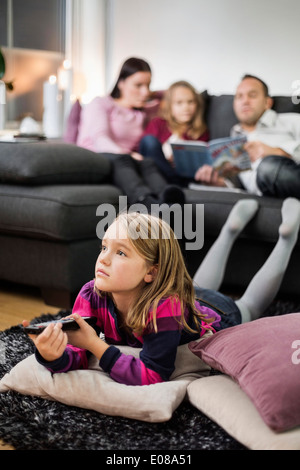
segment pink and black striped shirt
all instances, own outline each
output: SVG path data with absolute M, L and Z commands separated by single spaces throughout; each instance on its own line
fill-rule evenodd
M 101 368 L 111 376 L 117 382 L 129 385 L 147 385 L 168 380 L 174 370 L 174 365 L 178 346 L 199 338 L 205 334 L 207 324 L 201 321 L 200 333 L 192 333 L 183 329 L 181 325 L 181 315 L 180 302 L 170 297 L 164 299 L 159 303 L 156 314 L 157 332 L 153 329 L 150 312 L 148 325 L 140 337 L 134 334 L 129 335 L 119 329 L 116 311 L 111 298 L 107 295 L 99 296 L 94 290 L 94 281 L 90 281 L 81 290 L 74 304 L 73 312 L 83 316 L 97 316 L 97 330 L 105 335 L 105 340 L 110 346 L 104 353 L 99 363 Z M 50 363 L 46 361 L 36 352 L 37 360 L 54 373 L 83 368 L 88 368 L 88 351 L 68 345 L 63 355 L 58 359 Z M 197 303 L 198 310 L 209 318 L 214 318 L 213 322 L 208 325 L 214 333 L 214 326 L 218 325 L 220 318 L 217 312 L 210 308 Z M 138 358 L 121 353 L 117 345 L 127 345 L 142 349 Z M 193 327 L 193 318 L 186 309 L 185 316 L 188 324 Z

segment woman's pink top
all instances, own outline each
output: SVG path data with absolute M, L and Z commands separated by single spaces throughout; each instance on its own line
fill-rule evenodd
M 137 150 L 139 142 L 143 134 L 146 125 L 157 113 L 159 106 L 159 100 L 154 100 L 150 102 L 142 109 L 127 108 L 120 105 L 110 96 L 96 98 L 82 109 L 77 140 L 77 145 L 88 149 L 98 153 L 115 153 L 119 154 L 130 153 Z

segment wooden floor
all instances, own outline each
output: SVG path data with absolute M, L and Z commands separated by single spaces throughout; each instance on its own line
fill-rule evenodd
M 41 297 L 38 289 L 6 283 L 0 287 L 0 331 L 11 327 L 20 323 L 25 319 L 30 320 L 44 313 L 56 313 L 61 309 L 46 305 L 45 304 Z
M 61 309 L 45 305 L 37 289 L 17 285 L 6 283 L 1 283 L 0 290 L 0 332 L 11 327 L 20 324 L 25 319 L 29 321 L 38 316 L 44 313 L 50 313 L 55 314 Z M 2 441 L 0 439 L 0 450 L 15 450 L 12 446 L 7 445 Z

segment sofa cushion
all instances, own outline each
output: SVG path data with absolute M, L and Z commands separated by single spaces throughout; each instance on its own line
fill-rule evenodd
M 218 96 L 212 95 L 207 97 L 206 102 L 207 109 L 205 115 L 207 124 L 210 134 L 210 140 L 223 137 L 229 137 L 231 128 L 238 122 L 233 110 L 233 95 L 222 95 Z
M 300 103 L 293 103 L 292 97 L 288 96 L 274 96 L 272 97 L 273 101 L 273 104 L 272 109 L 279 113 L 300 113 Z
M 28 185 L 65 184 L 94 184 L 98 183 L 109 182 L 111 174 L 111 165 L 110 161 L 101 155 L 71 144 L 53 143 L 47 142 L 25 143 L 0 143 L 0 182 L 4 183 Z
M 96 227 L 100 219 L 96 215 L 96 210 L 99 205 L 104 203 L 111 204 L 117 207 L 121 191 L 114 186 L 102 184 L 103 185 L 57 185 L 35 186 L 0 185 L 0 197 L 2 202 L 0 206 L 0 232 L 34 238 L 48 238 L 65 241 L 96 238 Z
M 193 210 L 196 211 L 195 203 L 204 205 L 204 218 L 205 236 L 217 237 L 219 234 L 234 204 L 241 199 L 254 199 L 258 201 L 259 207 L 259 211 L 247 225 L 239 237 L 274 243 L 278 238 L 278 229 L 281 222 L 281 212 L 282 200 L 276 198 L 255 196 L 242 192 L 208 188 L 199 190 L 185 189 L 186 203 L 194 205 Z

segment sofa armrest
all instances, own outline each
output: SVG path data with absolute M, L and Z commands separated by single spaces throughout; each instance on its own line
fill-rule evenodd
M 94 184 L 106 182 L 110 181 L 111 171 L 111 162 L 100 154 L 95 153 L 72 144 L 56 143 L 46 142 L 38 143 L 0 143 L 0 182 L 8 184 L 38 185 L 57 184 Z

